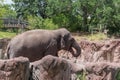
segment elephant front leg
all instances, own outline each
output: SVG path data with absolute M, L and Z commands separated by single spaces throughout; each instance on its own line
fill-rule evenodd
M 50 55 L 58 57 L 58 53 L 50 52 L 49 51 L 45 53 L 45 56 Z
M 45 57 L 47 55 L 57 56 L 58 58 L 58 49 L 56 47 L 52 47 L 52 46 L 48 48 L 45 53 Z

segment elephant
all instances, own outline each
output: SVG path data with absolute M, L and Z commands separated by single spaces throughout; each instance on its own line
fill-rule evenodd
M 66 50 L 70 52 L 71 52 L 71 53 L 74 57 L 78 57 L 81 53 L 81 49 L 78 43 L 77 42 L 72 36 L 69 31 L 65 28 L 61 28 L 59 29 L 53 30 L 49 30 L 39 29 L 31 30 L 24 32 L 20 34 L 19 34 L 13 38 L 12 38 L 7 47 L 6 54 L 6 55 L 8 59 L 21 56 L 26 57 L 31 61 L 29 62 L 33 62 L 42 58 L 47 55 L 58 56 L 58 51 L 61 50 Z

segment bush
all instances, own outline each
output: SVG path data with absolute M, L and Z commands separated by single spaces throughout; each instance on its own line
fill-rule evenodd
M 52 20 L 53 19 L 45 19 L 43 23 L 44 29 L 57 29 L 58 27 L 58 25 L 55 25 Z
M 43 19 L 40 17 L 33 16 L 35 17 L 31 16 L 28 16 L 28 21 L 30 30 L 31 29 L 36 29 L 43 28 Z
M 53 23 L 52 19 L 47 19 L 49 18 L 45 19 L 42 19 L 44 18 L 38 17 L 28 16 L 29 28 L 32 29 L 57 29 L 59 27 Z

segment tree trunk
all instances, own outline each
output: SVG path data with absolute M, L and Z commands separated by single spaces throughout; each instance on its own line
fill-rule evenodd
M 89 30 L 88 25 L 88 21 L 87 17 L 88 17 L 87 7 L 83 5 L 80 6 L 82 6 L 83 16 L 83 30 L 84 32 L 88 32 Z

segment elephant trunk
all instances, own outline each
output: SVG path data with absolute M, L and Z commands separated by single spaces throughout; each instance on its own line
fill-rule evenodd
M 70 52 L 71 52 L 74 57 L 78 57 L 81 53 L 81 49 L 78 43 L 74 40 L 72 45 L 71 46 Z M 76 53 L 74 50 L 73 52 L 72 46 L 76 51 Z

